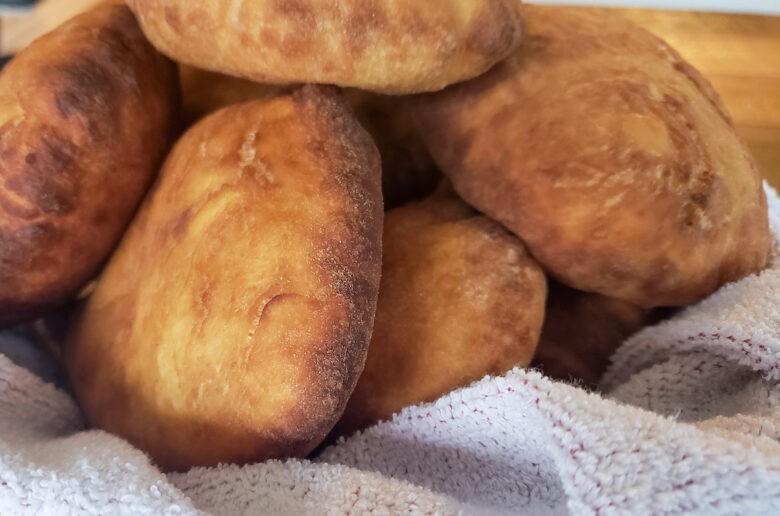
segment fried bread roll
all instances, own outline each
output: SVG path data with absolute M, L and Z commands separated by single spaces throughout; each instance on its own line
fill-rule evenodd
M 655 312 L 640 308 L 630 303 L 596 294 L 576 291 L 551 280 L 546 308 L 545 319 L 533 364 L 543 370 L 546 375 L 561 380 L 575 380 L 591 388 L 595 386 L 606 369 L 612 354 L 628 337 L 657 320 Z
M 217 0 L 129 0 L 129 4 L 138 17 L 147 36 L 162 51 L 182 63 L 267 83 L 326 83 L 396 94 L 438 90 L 450 84 L 476 76 L 510 54 L 518 45 L 522 32 L 522 21 L 518 10 L 519 0 L 442 0 L 423 2 L 416 0 L 247 0 L 240 2 L 224 2 Z
M 228 107 L 195 124 L 174 147 L 153 190 L 106 269 L 66 343 L 64 354 L 74 391 L 91 424 L 121 436 L 148 453 L 164 470 L 184 470 L 193 466 L 307 455 L 328 433 L 341 414 L 364 364 L 375 311 L 381 265 L 382 216 L 379 156 L 373 143 L 349 112 L 344 101 L 332 91 L 307 86 L 295 94 Z
M 404 407 L 431 400 L 490 374 L 501 374 L 516 366 L 528 365 L 534 353 L 543 321 L 546 286 L 544 274 L 519 240 L 493 221 L 477 214 L 459 199 L 437 195 L 418 203 L 411 203 L 387 212 L 384 232 L 382 277 L 376 319 L 365 369 L 334 433 L 344 435 L 390 417 Z
M 480 78 L 422 98 L 416 115 L 435 161 L 466 201 L 518 234 L 549 273 L 571 287 L 629 301 L 644 307 L 685 305 L 703 298 L 725 283 L 760 270 L 766 265 L 770 246 L 766 201 L 754 160 L 736 134 L 731 120 L 709 83 L 664 42 L 618 16 L 602 10 L 526 6 L 527 35 L 521 50 Z
M 125 6 L 105 6 L 80 15 L 34 42 L 7 65 L 0 76 L 0 286 L 0 326 L 9 325 L 39 316 L 49 308 L 67 302 L 97 272 L 121 236 L 153 178 L 168 146 L 178 104 L 178 90 L 174 65 L 147 43 L 131 12 Z

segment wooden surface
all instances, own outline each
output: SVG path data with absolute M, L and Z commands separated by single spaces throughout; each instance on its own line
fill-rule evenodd
M 619 10 L 631 19 L 665 39 L 710 80 L 723 98 L 737 125 L 739 132 L 751 148 L 764 175 L 775 185 L 780 187 L 780 17 L 736 15 L 709 13 L 694 13 L 677 11 Z M 89 6 L 111 0 L 42 0 L 30 16 L 3 18 L 0 36 L 0 53 L 10 53 L 19 49 L 40 33 L 51 29 L 68 17 Z

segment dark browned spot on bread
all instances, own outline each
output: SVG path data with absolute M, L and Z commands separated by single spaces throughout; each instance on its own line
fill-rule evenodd
M 111 95 L 111 83 L 102 67 L 88 58 L 70 63 L 57 69 L 58 78 L 62 80 L 63 85 L 60 91 L 56 94 L 55 103 L 58 110 L 64 117 L 69 117 L 75 114 L 92 114 L 99 108 L 106 105 Z
M 114 69 L 119 65 L 127 60 L 128 56 L 137 55 L 139 46 L 144 44 L 145 42 L 141 40 L 137 31 L 131 32 L 125 30 L 130 26 L 134 26 L 136 22 L 128 11 L 127 15 L 129 19 L 125 21 L 126 25 L 120 30 L 110 27 L 104 27 L 100 29 L 96 38 L 100 42 L 100 46 L 95 46 L 96 55 L 96 59 L 103 64 L 106 68 L 110 67 Z M 136 78 L 128 74 L 120 73 L 113 77 L 121 82 L 136 84 L 137 82 Z
M 73 161 L 76 150 L 68 140 L 50 132 L 41 136 L 38 147 L 30 152 L 25 158 L 25 166 L 17 173 L 8 177 L 5 182 L 6 188 L 29 201 L 46 214 L 62 215 L 72 210 L 78 197 L 79 189 L 78 170 L 75 169 Z
M 704 208 L 708 206 L 710 194 L 712 189 L 714 178 L 713 174 L 707 170 L 703 170 L 697 174 L 695 181 L 692 186 L 689 196 L 692 202 Z
M 52 75 L 52 79 L 62 86 L 55 93 L 54 101 L 57 111 L 65 118 L 79 117 L 91 137 L 95 139 L 106 138 L 113 119 L 112 106 L 114 94 L 114 90 L 112 82 L 103 66 L 91 59 L 86 58 L 76 60 L 66 65 L 59 66 Z

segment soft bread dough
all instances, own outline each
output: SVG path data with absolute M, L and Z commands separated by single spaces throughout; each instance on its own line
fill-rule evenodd
M 150 41 L 162 51 L 182 63 L 268 83 L 326 83 L 396 94 L 438 90 L 450 84 L 477 76 L 511 53 L 521 41 L 522 25 L 517 0 L 248 0 L 228 2 L 217 0 L 128 0 Z
M 7 65 L 0 76 L 0 326 L 23 322 L 69 300 L 94 276 L 117 243 L 151 182 L 168 148 L 178 104 L 178 91 L 175 67 L 146 41 L 131 12 L 125 6 L 106 6 L 82 14 L 32 43 Z
M 450 391 L 492 374 L 497 375 L 530 362 L 537 344 L 543 320 L 546 286 L 544 274 L 518 239 L 492 220 L 477 214 L 460 200 L 440 190 L 436 195 L 417 203 L 411 203 L 387 212 L 384 232 L 382 277 L 375 325 L 365 369 L 334 433 L 344 435 L 390 417 L 404 407 L 433 400 Z
M 568 286 L 626 300 L 644 307 L 690 304 L 704 297 L 723 284 L 764 268 L 770 248 L 766 202 L 756 164 L 734 130 L 732 122 L 710 84 L 666 43 L 608 11 L 532 6 L 525 7 L 527 31 L 521 50 L 480 78 L 422 98 L 416 116 L 434 159 L 466 201 L 518 234 L 546 270 Z
M 175 146 L 154 189 L 106 269 L 65 345 L 65 359 L 74 391 L 91 424 L 121 436 L 148 453 L 161 469 L 180 470 L 226 462 L 251 462 L 274 458 L 307 455 L 328 433 L 341 414 L 364 364 L 374 316 L 381 268 L 382 213 L 379 154 L 370 139 L 335 93 L 309 86 L 291 95 L 245 103 L 219 111 L 193 126 Z

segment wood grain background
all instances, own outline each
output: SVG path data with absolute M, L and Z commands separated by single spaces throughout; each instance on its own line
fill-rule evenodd
M 665 39 L 710 80 L 723 98 L 737 125 L 739 132 L 751 148 L 764 175 L 776 186 L 780 187 L 780 17 L 688 12 L 680 11 L 630 10 L 620 9 L 626 16 Z M 0 36 L 0 53 L 11 53 L 17 51 L 38 35 L 51 29 L 69 17 L 90 6 L 118 0 L 42 0 L 31 15 L 3 18 Z

